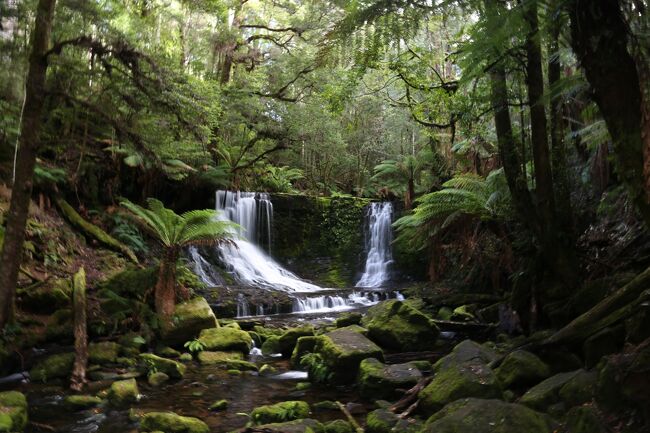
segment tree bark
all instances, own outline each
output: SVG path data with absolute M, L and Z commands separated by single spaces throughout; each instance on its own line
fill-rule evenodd
M 86 377 L 86 370 L 88 359 L 87 317 L 86 288 L 85 268 L 81 267 L 73 279 L 73 297 L 75 352 L 75 357 L 71 379 L 71 389 L 80 392 L 87 382 Z
M 639 78 L 634 59 L 628 50 L 628 29 L 620 10 L 619 0 L 600 0 L 596 2 L 587 0 L 573 0 L 568 6 L 571 23 L 572 45 L 588 80 L 594 92 L 593 97 L 598 106 L 612 137 L 615 151 L 616 166 L 619 177 L 626 185 L 630 198 L 635 204 L 647 226 L 650 226 L 650 204 L 647 198 L 643 173 L 643 164 L 644 160 L 641 128 L 642 120 L 640 108 L 642 101 Z
M 158 279 L 155 290 L 155 301 L 156 311 L 160 318 L 165 322 L 169 322 L 174 313 L 175 308 L 176 290 L 176 265 L 178 253 L 175 249 L 171 249 L 166 251 L 163 257 L 160 261 Z
M 15 183 L 12 188 L 12 193 L 0 263 L 0 329 L 4 328 L 10 316 L 15 295 L 18 273 L 22 258 L 22 250 L 25 234 L 25 228 L 33 186 L 33 175 L 37 152 L 39 146 L 42 121 L 42 114 L 45 98 L 45 85 L 48 63 L 45 55 L 49 46 L 56 0 L 39 0 L 37 8 L 35 25 L 31 42 L 32 48 L 29 60 L 29 68 L 26 84 L 26 93 L 23 120 L 20 133 L 20 147 L 17 154 Z

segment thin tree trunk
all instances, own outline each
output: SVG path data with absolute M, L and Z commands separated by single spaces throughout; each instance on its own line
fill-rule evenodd
M 176 269 L 177 253 L 174 249 L 165 253 L 164 257 L 160 261 L 159 273 L 155 291 L 155 298 L 156 312 L 165 322 L 169 321 L 174 313 L 176 293 Z
M 75 352 L 75 359 L 71 379 L 71 390 L 80 391 L 87 382 L 86 377 L 86 370 L 88 359 L 87 317 L 86 288 L 86 278 L 83 266 L 75 275 L 73 281 L 73 297 Z
M 25 234 L 25 228 L 33 185 L 33 173 L 39 144 L 45 95 L 45 83 L 48 64 L 45 55 L 48 50 L 56 0 L 39 0 L 36 16 L 36 21 L 31 41 L 32 49 L 29 61 L 29 70 L 26 83 L 26 94 L 23 121 L 20 133 L 21 138 L 16 163 L 16 177 L 13 187 L 0 263 L 0 330 L 8 322 L 15 296 L 18 273 L 22 258 L 22 250 Z

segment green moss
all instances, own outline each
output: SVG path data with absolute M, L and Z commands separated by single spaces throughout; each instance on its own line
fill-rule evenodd
M 320 354 L 332 374 L 331 381 L 336 382 L 343 383 L 351 381 L 356 378 L 360 363 L 363 359 L 370 358 L 375 358 L 383 360 L 383 354 L 380 348 L 371 341 L 359 333 L 347 330 L 339 329 L 318 337 L 314 350 L 316 353 Z
M 166 374 L 162 372 L 157 372 L 150 374 L 147 379 L 149 384 L 156 387 L 161 385 L 169 380 L 170 377 Z
M 225 410 L 229 406 L 229 402 L 224 399 L 222 399 L 217 401 L 210 405 L 209 409 L 213 411 L 220 411 Z
M 140 429 L 145 432 L 162 431 L 166 433 L 209 433 L 210 430 L 207 424 L 197 418 L 180 416 L 172 412 L 150 412 L 142 416 L 140 423 Z
M 297 341 L 301 337 L 310 336 L 314 336 L 314 331 L 313 326 L 301 326 L 303 327 L 292 328 L 283 333 L 279 338 L 278 345 L 280 352 L 286 358 L 290 357 L 293 351 Z
M 102 403 L 102 399 L 98 397 L 94 396 L 84 395 L 71 395 L 65 397 L 64 401 L 64 405 L 71 410 L 83 410 L 94 407 L 98 406 Z
M 24 394 L 16 391 L 7 391 L 5 392 L 0 392 L 0 432 L 19 432 L 24 430 L 27 424 L 28 416 L 28 408 L 27 401 Z
M 270 355 L 280 353 L 280 336 L 269 336 L 264 342 L 261 347 L 262 353 L 265 355 Z
M 107 342 L 92 343 L 88 345 L 88 356 L 89 362 L 96 364 L 100 364 L 116 363 L 120 350 L 120 345 L 114 342 L 106 341 Z
M 537 383 L 551 375 L 551 369 L 541 359 L 534 354 L 523 350 L 517 350 L 507 355 L 499 367 L 495 372 L 501 384 L 506 388 L 513 387 L 524 386 Z
M 202 330 L 220 327 L 212 309 L 204 297 L 197 297 L 187 301 L 176 305 L 174 314 L 171 321 L 167 324 L 163 324 L 161 331 L 161 337 L 167 344 L 178 345 L 182 344 L 197 337 Z
M 348 421 L 340 420 L 335 420 L 324 424 L 324 433 L 356 433 L 353 427 Z
M 153 267 L 141 268 L 134 267 L 118 272 L 99 284 L 100 289 L 104 289 L 124 296 L 139 297 L 156 285 L 158 273 L 158 267 Z
M 185 375 L 186 370 L 186 366 L 179 362 L 161 357 L 150 353 L 146 353 L 144 354 L 140 354 L 139 357 L 144 367 L 149 371 L 162 372 L 166 374 L 171 378 L 180 379 Z
M 359 368 L 359 374 L 358 381 L 361 395 L 366 398 L 374 400 L 381 399 L 392 399 L 397 398 L 403 394 L 399 390 L 409 389 L 416 385 L 422 378 L 422 373 L 412 363 L 386 365 L 374 358 L 369 358 L 361 361 Z
M 112 384 L 109 390 L 108 397 L 109 400 L 112 405 L 118 407 L 123 407 L 138 401 L 139 397 L 139 392 L 135 378 L 126 380 L 117 381 Z
M 45 382 L 57 378 L 67 378 L 71 374 L 74 361 L 74 353 L 63 353 L 59 354 L 53 355 L 37 363 L 30 371 L 30 377 L 33 382 Z
M 290 421 L 308 417 L 310 410 L 309 406 L 306 402 L 300 401 L 287 401 L 276 404 L 258 407 L 253 410 L 250 415 L 250 418 L 253 423 L 257 425 L 271 423 Z
M 247 332 L 241 330 L 230 328 L 222 327 L 220 328 L 205 329 L 200 333 L 199 340 L 204 346 L 206 350 L 215 351 L 238 351 L 248 355 L 252 346 L 252 340 L 250 336 Z
M 243 356 L 240 352 L 221 352 L 203 351 L 198 353 L 197 357 L 200 363 L 207 365 L 224 364 L 232 360 L 242 360 Z
M 318 337 L 312 336 L 305 336 L 297 338 L 296 344 L 292 353 L 291 358 L 291 365 L 296 368 L 300 366 L 300 361 L 303 355 L 313 351 Z
M 520 403 L 536 410 L 543 410 L 556 403 L 559 401 L 559 392 L 561 388 L 575 376 L 580 372 L 575 371 L 573 372 L 561 373 L 550 377 L 528 390 L 521 398 Z
M 337 328 L 346 327 L 352 325 L 358 325 L 360 322 L 363 316 L 360 312 L 348 312 L 347 313 L 343 313 L 336 319 L 335 324 Z
M 366 419 L 366 433 L 391 433 L 393 428 L 397 423 L 399 419 L 397 415 L 390 411 L 385 409 L 378 409 L 369 413 Z

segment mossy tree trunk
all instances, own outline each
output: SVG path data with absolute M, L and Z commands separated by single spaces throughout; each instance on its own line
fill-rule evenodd
M 75 359 L 71 379 L 71 390 L 80 391 L 87 382 L 86 377 L 86 370 L 88 359 L 87 315 L 86 288 L 85 268 L 81 267 L 73 279 L 73 298 L 75 353 Z
M 36 13 L 35 25 L 31 40 L 31 51 L 27 78 L 23 120 L 20 132 L 20 144 L 16 161 L 16 175 L 12 190 L 11 200 L 0 261 L 0 329 L 4 328 L 10 317 L 14 300 L 19 269 L 22 259 L 22 252 L 29 207 L 33 186 L 33 175 L 40 138 L 42 122 L 42 113 L 46 95 L 45 84 L 48 65 L 46 55 L 48 50 L 56 0 L 39 0 Z
M 156 312 L 163 321 L 168 322 L 174 314 L 176 295 L 176 265 L 179 252 L 177 247 L 167 248 L 160 262 L 158 280 L 155 289 L 155 300 Z

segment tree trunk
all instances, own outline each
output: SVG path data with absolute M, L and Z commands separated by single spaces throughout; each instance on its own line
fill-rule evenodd
M 83 266 L 75 275 L 73 281 L 73 297 L 75 352 L 75 357 L 71 379 L 71 390 L 80 391 L 87 382 L 86 377 L 86 370 L 88 359 L 88 351 L 87 322 L 86 285 L 86 280 Z
M 158 279 L 155 290 L 155 301 L 156 311 L 160 318 L 166 322 L 170 320 L 174 313 L 176 294 L 176 265 L 178 254 L 178 252 L 173 248 L 166 252 L 160 262 Z
M 45 55 L 48 50 L 56 0 L 39 0 L 37 8 L 36 20 L 31 43 L 32 47 L 26 84 L 26 94 L 23 118 L 20 134 L 20 147 L 17 154 L 15 183 L 12 188 L 12 193 L 0 263 L 0 329 L 4 328 L 10 316 L 15 295 L 18 273 L 22 258 L 22 248 L 24 240 L 26 224 L 33 185 L 33 173 L 39 144 L 45 95 L 45 83 L 48 64 Z
M 408 189 L 407 194 L 405 200 L 405 209 L 408 210 L 412 209 L 415 193 L 414 179 L 411 177 L 409 177 L 408 182 Z
M 596 2 L 587 0 L 575 0 L 568 5 L 571 22 L 572 45 L 588 80 L 594 91 L 593 97 L 598 106 L 612 137 L 615 150 L 616 166 L 619 177 L 625 184 L 631 199 L 639 210 L 646 224 L 650 227 L 650 204 L 647 199 L 643 174 L 643 151 L 641 127 L 641 106 L 642 100 L 639 79 L 634 59 L 628 50 L 628 29 L 622 16 L 618 0 L 600 0 Z

